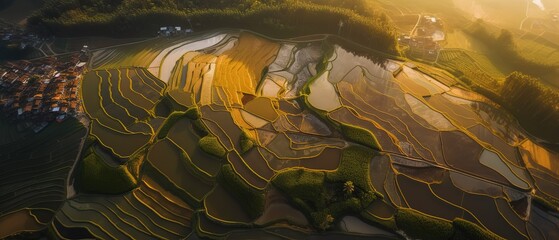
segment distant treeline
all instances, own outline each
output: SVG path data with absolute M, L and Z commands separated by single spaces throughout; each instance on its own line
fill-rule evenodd
M 343 20 L 342 36 L 370 48 L 394 54 L 398 53 L 397 48 L 396 33 L 385 14 L 375 14 L 365 17 L 350 9 L 333 7 L 329 5 L 317 4 L 302 1 L 280 0 L 259 1 L 249 0 L 223 1 L 201 1 L 212 8 L 173 8 L 168 6 L 177 6 L 175 1 L 109 1 L 114 4 L 101 7 L 96 4 L 88 4 L 80 5 L 80 2 L 103 2 L 103 0 L 52 0 L 46 6 L 29 20 L 30 25 L 44 29 L 49 33 L 59 36 L 85 36 L 98 35 L 122 37 L 154 36 L 160 26 L 171 25 L 181 25 L 185 27 L 190 27 L 189 20 L 196 31 L 220 28 L 240 28 L 252 30 L 274 37 L 282 38 L 314 34 L 337 34 L 339 29 L 339 22 Z M 223 7 L 219 7 L 219 2 L 224 2 Z M 189 2 L 195 3 L 198 1 L 185 1 Z M 212 5 L 208 3 L 218 2 Z
M 518 72 L 514 72 L 506 78 L 500 93 L 502 101 L 501 104 L 505 106 L 519 121 L 523 126 L 526 129 L 534 135 L 543 139 L 559 144 L 559 92 L 541 84 L 540 80 Z
M 494 61 L 503 61 L 516 70 L 534 76 L 541 76 L 546 74 L 559 68 L 559 66 L 544 63 L 529 59 L 521 55 L 516 46 L 513 35 L 510 31 L 503 29 L 499 34 L 495 35 L 489 32 L 482 21 L 478 20 L 473 25 L 468 28 L 466 32 L 485 43 L 491 50 L 495 51 L 495 55 L 499 56 L 499 59 L 494 59 Z

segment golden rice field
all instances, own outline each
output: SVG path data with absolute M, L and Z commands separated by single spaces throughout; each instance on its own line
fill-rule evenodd
M 539 143 L 524 131 L 510 114 L 479 94 L 465 90 L 442 70 L 420 71 L 415 64 L 388 59 L 382 64 L 322 40 L 303 42 L 271 40 L 245 31 L 231 31 L 183 39 L 165 40 L 155 47 L 140 45 L 104 50 L 93 57 L 93 67 L 85 76 L 80 93 L 90 123 L 88 140 L 82 152 L 91 153 L 93 147 L 107 156 L 101 160 L 83 156 L 78 169 L 100 173 L 75 182 L 76 196 L 58 201 L 45 222 L 30 221 L 33 210 L 19 208 L 0 212 L 0 222 L 18 218 L 27 219 L 12 230 L 48 228 L 57 238 L 136 239 L 221 238 L 241 239 L 298 238 L 371 239 L 404 239 L 402 233 L 415 239 L 442 235 L 441 239 L 487 237 L 495 239 L 558 239 L 559 221 L 556 207 L 559 200 L 559 154 Z M 123 185 L 110 179 L 127 179 L 133 184 Z M 484 68 L 485 74 L 494 78 L 498 73 Z M 13 195 L 0 203 L 18 201 Z M 86 184 L 94 184 L 96 192 L 87 189 Z M 467 65 L 474 72 L 483 67 Z M 447 62 L 458 61 L 449 54 Z M 22 188 L 22 193 L 34 194 Z

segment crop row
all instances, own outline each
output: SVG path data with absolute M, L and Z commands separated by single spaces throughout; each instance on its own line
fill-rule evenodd
M 0 217 L 26 209 L 30 211 L 31 215 L 25 217 L 29 219 L 19 221 L 38 222 L 35 224 L 45 224 L 50 221 L 55 212 L 66 199 L 66 179 L 74 162 L 77 158 L 80 143 L 86 132 L 79 122 L 72 117 L 61 123 L 52 123 L 40 132 L 25 138 L 25 143 L 21 140 L 0 146 L 0 180 L 2 187 L 0 194 Z M 34 229 L 25 229 L 31 231 Z M 31 213 L 35 212 L 36 216 Z
M 153 40 L 154 39 L 128 45 L 123 47 L 100 50 L 94 52 L 94 56 L 92 60 L 92 65 L 93 69 L 107 69 L 123 67 L 148 67 L 158 54 L 168 46 L 174 44 L 176 40 L 170 39 L 159 39 Z M 158 42 L 154 44 L 155 40 Z
M 170 200 L 170 198 L 156 189 L 145 183 L 138 188 L 131 192 L 121 196 L 106 197 L 96 196 L 84 196 L 68 201 L 56 215 L 56 220 L 61 224 L 53 227 L 60 233 L 69 228 L 84 228 L 98 238 L 149 238 L 154 237 L 166 239 L 171 239 L 187 235 L 190 231 L 190 215 L 192 215 L 192 210 L 184 203 L 179 203 L 180 200 Z
M 458 71 L 470 80 L 480 85 L 489 89 L 496 89 L 498 82 L 502 77 L 502 74 L 498 74 L 498 70 L 492 70 L 496 68 L 486 59 L 482 57 L 475 57 L 460 50 L 446 50 L 441 52 L 438 63 L 444 66 Z

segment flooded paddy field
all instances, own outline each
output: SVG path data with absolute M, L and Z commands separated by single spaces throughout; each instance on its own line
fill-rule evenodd
M 449 225 L 454 232 L 457 219 L 467 221 L 482 230 L 507 239 L 555 239 L 559 233 L 559 220 L 553 207 L 559 200 L 559 154 L 526 133 L 513 117 L 490 100 L 461 86 L 457 80 L 437 69 L 425 71 L 408 62 L 359 56 L 340 46 L 319 40 L 306 42 L 268 39 L 249 32 L 232 30 L 181 39 L 166 39 L 154 47 L 140 45 L 99 51 L 93 54 L 93 68 L 86 74 L 80 93 L 90 124 L 88 128 L 92 141 L 119 160 L 113 167 L 127 169 L 136 184 L 118 194 L 92 193 L 78 189 L 76 197 L 59 203 L 61 208 L 48 213 L 55 217 L 47 227 L 61 238 L 76 236 L 87 238 L 233 238 L 368 238 L 401 239 L 408 230 L 402 222 L 402 213 L 412 212 L 418 217 Z M 11 209 L 1 213 L 0 220 L 15 216 L 29 219 L 27 213 Z M 143 59 L 123 58 L 133 48 Z M 32 228 L 43 222 L 26 222 Z

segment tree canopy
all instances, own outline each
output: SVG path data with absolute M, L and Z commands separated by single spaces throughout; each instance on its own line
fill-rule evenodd
M 166 0 L 159 1 L 148 0 L 51 0 L 29 20 L 30 26 L 58 36 L 83 36 L 98 35 L 118 37 L 130 37 L 153 36 L 161 26 L 170 26 L 182 25 L 189 28 L 191 23 L 196 31 L 220 28 L 242 28 L 281 38 L 315 34 L 338 34 L 338 23 L 343 20 L 344 26 L 341 36 L 373 49 L 394 54 L 398 53 L 396 32 L 385 15 L 379 12 L 362 10 L 362 6 L 368 6 L 365 0 L 354 1 L 310 0 L 297 1 L 293 0 Z
M 554 142 L 559 142 L 559 136 L 555 133 L 559 132 L 559 101 L 559 93 L 541 84 L 539 79 L 517 72 L 513 72 L 506 79 L 501 91 L 502 101 L 506 106 L 528 130 L 539 137 Z

